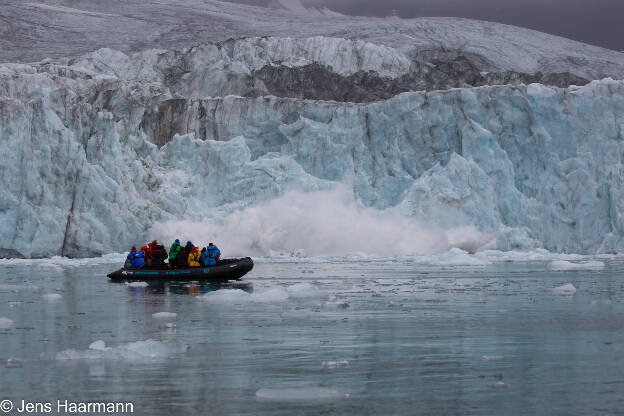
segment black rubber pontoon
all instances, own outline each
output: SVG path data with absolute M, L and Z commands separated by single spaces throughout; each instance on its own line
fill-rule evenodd
M 219 261 L 216 265 L 212 266 L 195 268 L 173 269 L 158 267 L 150 267 L 146 266 L 140 269 L 122 268 L 107 275 L 112 281 L 132 281 L 155 280 L 182 281 L 208 280 L 213 281 L 224 282 L 232 280 L 238 280 L 253 269 L 253 260 L 250 257 L 238 259 L 226 259 Z

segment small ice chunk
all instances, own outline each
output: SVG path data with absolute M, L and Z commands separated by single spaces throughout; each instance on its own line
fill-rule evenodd
M 83 350 L 69 349 L 56 353 L 52 358 L 59 360 L 100 360 L 104 359 L 117 360 L 129 360 L 131 361 L 167 358 L 175 354 L 181 354 L 188 350 L 188 346 L 184 344 L 172 342 L 163 342 L 149 339 L 144 341 L 138 341 L 125 344 L 112 348 L 104 347 L 104 349 L 91 349 Z M 97 341 L 95 342 L 97 348 L 103 346 Z
M 323 294 L 318 287 L 310 283 L 297 283 L 287 288 L 288 296 L 294 298 L 298 298 L 319 297 L 323 295 Z
M 495 389 L 506 389 L 510 386 L 509 385 L 501 381 L 499 381 L 489 386 L 492 388 Z
M 342 360 L 338 361 L 325 361 L 321 363 L 321 367 L 326 368 L 334 368 L 345 367 L 349 366 L 349 361 L 347 360 Z
M 483 358 L 486 361 L 500 361 L 505 359 L 505 356 L 499 355 L 484 355 Z
M 14 321 L 5 317 L 0 317 L 0 329 L 7 329 L 11 327 L 13 325 Z
M 248 293 L 240 289 L 230 289 L 226 290 L 219 290 L 207 293 L 198 297 L 199 300 L 212 303 L 222 305 L 233 305 L 242 303 L 247 301 L 251 299 L 251 295 Z
M 156 319 L 173 319 L 177 317 L 177 315 L 176 313 L 166 312 L 160 312 L 152 314 L 152 317 Z
M 578 263 L 574 263 L 569 261 L 561 260 L 552 261 L 549 266 L 551 270 L 561 271 L 572 270 L 600 270 L 604 269 L 605 265 L 603 262 L 597 261 L 591 261 Z
M 608 305 L 612 304 L 612 301 L 610 300 L 592 300 L 591 304 L 594 305 Z
M 129 287 L 139 288 L 143 288 L 148 286 L 150 285 L 146 282 L 128 282 L 125 284 Z
M 107 348 L 105 343 L 103 340 L 99 340 L 94 342 L 89 345 L 89 349 L 99 351 L 103 351 L 110 350 L 110 348 Z
M 256 397 L 267 400 L 278 401 L 317 401 L 334 400 L 347 397 L 349 396 L 332 388 L 318 387 L 306 387 L 302 388 L 262 388 L 256 392 Z
M 42 299 L 49 302 L 60 300 L 63 297 L 59 294 L 55 293 L 49 293 L 51 294 L 46 294 L 42 296 Z
M 556 294 L 567 295 L 574 295 L 577 290 L 575 286 L 571 283 L 567 283 L 567 284 L 552 288 L 550 291 Z
M 24 362 L 24 360 L 16 358 L 10 358 L 4 361 L 4 366 L 7 368 L 19 368 L 23 366 Z
M 174 323 L 166 323 L 165 327 L 166 326 L 168 328 L 176 328 L 176 324 Z

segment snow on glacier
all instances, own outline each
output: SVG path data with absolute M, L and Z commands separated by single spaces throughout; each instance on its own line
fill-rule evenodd
M 231 234 L 227 247 L 229 253 L 249 248 L 258 256 L 277 250 L 301 248 L 313 254 L 329 254 L 332 250 L 345 251 L 354 239 L 368 243 L 349 251 L 371 251 L 376 236 L 396 254 L 434 253 L 457 247 L 470 251 L 489 248 L 508 250 L 540 247 L 559 252 L 595 253 L 623 251 L 622 152 L 624 136 L 624 82 L 607 79 L 581 87 L 562 89 L 538 85 L 500 86 L 402 94 L 388 100 L 367 105 L 270 97 L 177 98 L 155 78 L 146 83 L 135 77 L 100 76 L 75 67 L 10 64 L 0 66 L 0 168 L 5 179 L 0 185 L 0 256 L 36 257 L 56 255 L 83 256 L 121 251 L 148 238 L 152 229 L 163 234 L 199 229 L 204 240 Z M 161 115 L 158 105 L 174 99 L 181 127 L 167 143 L 154 144 L 153 130 L 168 120 L 171 106 Z M 149 111 L 158 116 L 151 125 L 145 117 Z M 310 238 L 296 240 L 303 229 Z
M 320 13 L 302 12 L 300 7 L 289 7 L 300 11 L 279 10 L 212 0 L 179 0 L 175 2 L 98 2 L 97 12 L 85 6 L 78 10 L 75 1 L 59 0 L 54 6 L 10 1 L 0 11 L 0 17 L 11 22 L 15 30 L 7 32 L 0 40 L 0 61 L 32 62 L 49 57 L 75 57 L 98 48 L 107 47 L 130 53 L 138 49 L 157 48 L 181 48 L 195 43 L 222 42 L 231 39 L 262 36 L 304 38 L 319 36 L 360 40 L 396 49 L 410 57 L 426 63 L 437 59 L 445 61 L 454 56 L 469 57 L 483 71 L 509 70 L 530 73 L 540 72 L 545 73 L 569 72 L 587 79 L 598 79 L 606 76 L 619 77 L 624 76 L 624 54 L 618 52 L 523 28 L 498 23 L 448 17 L 425 17 L 412 19 L 379 18 L 333 15 L 325 9 Z M 63 30 L 65 42 L 55 42 L 58 30 Z M 43 5 L 47 13 L 36 13 Z M 28 20 L 21 19 L 25 12 L 30 14 Z

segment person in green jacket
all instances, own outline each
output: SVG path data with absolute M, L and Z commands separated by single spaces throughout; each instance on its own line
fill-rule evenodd
M 174 243 L 171 245 L 168 258 L 169 260 L 169 268 L 178 268 L 178 263 L 177 265 L 176 257 L 180 251 L 182 247 L 181 248 L 179 239 L 176 239 Z

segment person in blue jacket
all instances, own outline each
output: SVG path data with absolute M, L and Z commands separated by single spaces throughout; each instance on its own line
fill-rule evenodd
M 133 268 L 138 269 L 144 266 L 145 264 L 144 257 L 144 253 L 141 251 L 137 251 L 136 247 L 134 245 L 127 257 L 127 260 L 130 260 L 132 269 Z
M 210 243 L 206 248 L 205 252 L 201 255 L 201 261 L 204 266 L 210 266 L 215 265 L 218 260 L 219 262 L 221 252 L 220 252 L 219 248 L 212 243 Z

